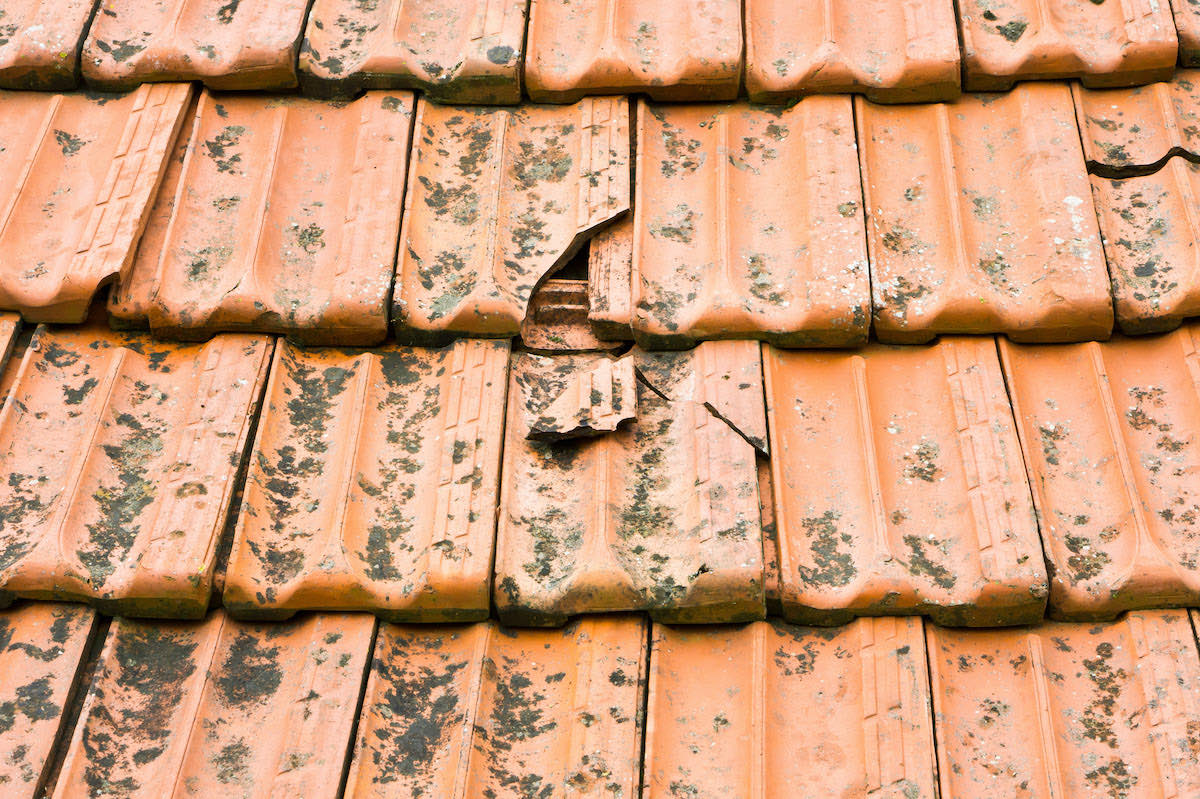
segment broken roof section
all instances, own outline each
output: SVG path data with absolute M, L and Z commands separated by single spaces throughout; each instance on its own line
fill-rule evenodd
M 96 0 L 59 0 L 51 4 L 40 0 L 6 0 L 0 11 L 0 89 L 51 90 L 60 91 L 76 87 L 81 47 Z

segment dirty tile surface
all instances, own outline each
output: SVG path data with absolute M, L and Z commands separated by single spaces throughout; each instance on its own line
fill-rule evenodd
M 1089 168 L 1093 173 L 1113 177 L 1123 177 L 1155 171 L 1172 155 L 1181 154 L 1196 159 L 1200 158 L 1200 70 L 1181 70 L 1171 80 L 1125 89 L 1087 89 L 1073 83 L 1072 90 L 1081 137 Z
M 618 358 L 597 357 L 589 367 L 576 370 L 564 379 L 561 388 L 536 415 L 527 412 L 529 418 L 527 438 L 542 441 L 553 441 L 614 432 L 624 423 L 631 422 L 637 418 L 637 380 L 635 363 L 636 355 L 627 354 Z
M 68 90 L 76 86 L 81 44 L 96 0 L 60 0 L 54 3 L 47 3 L 40 0 L 6 0 L 0 11 L 0 89 L 35 90 Z

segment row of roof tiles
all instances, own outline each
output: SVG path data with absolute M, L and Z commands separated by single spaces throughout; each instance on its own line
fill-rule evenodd
M 345 797 L 769 796 L 1024 797 L 1182 797 L 1200 794 L 1196 731 L 1200 726 L 1200 657 L 1187 611 L 1137 611 L 1116 622 L 968 631 L 926 626 L 917 618 L 859 620 L 839 628 L 810 628 L 769 621 L 718 627 L 670 627 L 623 615 L 593 617 L 555 631 L 506 629 L 489 622 L 455 626 L 380 625 L 361 614 L 316 614 L 281 623 L 241 623 L 217 611 L 198 622 L 97 621 L 89 609 L 36 602 L 0 613 L 0 719 L 0 776 L 6 796 L 107 799 L 209 796 L 298 796 Z M 104 639 L 94 671 L 84 658 L 92 636 Z
M 301 610 L 364 610 L 394 621 L 462 621 L 486 618 L 493 608 L 507 624 L 556 625 L 577 614 L 639 610 L 667 622 L 732 622 L 777 614 L 802 623 L 833 624 L 864 616 L 924 613 L 943 624 L 977 626 L 1029 623 L 1049 615 L 1066 620 L 1111 618 L 1122 610 L 1199 604 L 1200 470 L 1200 324 L 1166 334 L 1078 344 L 1022 345 L 985 337 L 945 337 L 929 347 L 872 345 L 858 351 L 784 351 L 746 341 L 707 342 L 690 351 L 539 355 L 498 340 L 463 339 L 440 349 L 393 345 L 370 349 L 306 349 L 259 334 L 220 334 L 205 344 L 173 344 L 101 327 L 41 328 L 2 374 L 7 400 L 0 414 L 0 597 L 79 600 L 122 615 L 194 618 L 204 614 L 214 594 L 239 619 L 285 618 Z

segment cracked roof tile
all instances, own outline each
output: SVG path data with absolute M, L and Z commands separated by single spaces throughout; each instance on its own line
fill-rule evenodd
M 68 91 L 76 86 L 82 42 L 96 0 L 59 0 L 49 3 L 39 0 L 5 0 L 4 7 L 0 9 L 0 89 Z
M 598 357 L 589 368 L 579 370 L 567 377 L 560 393 L 535 415 L 531 413 L 527 423 L 527 438 L 542 441 L 556 441 L 614 432 L 623 423 L 637 419 L 637 380 L 633 353 L 616 358 Z
M 1170 80 L 1127 89 L 1085 89 L 1073 83 L 1072 92 L 1085 155 L 1091 172 L 1112 177 L 1122 177 L 1156 171 L 1173 155 L 1185 155 L 1194 159 L 1200 158 L 1200 70 L 1181 70 Z

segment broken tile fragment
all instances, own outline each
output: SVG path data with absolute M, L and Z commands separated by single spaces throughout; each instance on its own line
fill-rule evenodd
M 910 617 L 895 619 L 861 619 L 838 629 L 805 628 L 774 620 L 746 625 L 690 628 L 655 625 L 652 638 L 643 795 L 650 799 L 673 797 L 785 797 L 935 797 L 937 793 L 930 695 L 921 620 Z
M 527 438 L 539 441 L 557 441 L 615 432 L 621 424 L 635 419 L 637 415 L 637 380 L 635 376 L 634 355 L 628 354 L 618 358 L 599 357 L 589 368 L 579 370 L 567 378 L 558 396 L 554 398 L 528 422 Z
M 265 337 L 223 335 L 202 346 L 180 346 L 155 341 L 144 335 L 114 333 L 102 327 L 49 328 L 40 326 L 23 360 L 0 418 L 0 523 L 0 597 L 10 602 L 14 596 L 88 602 L 111 614 L 197 618 L 208 607 L 217 538 L 222 528 L 270 357 L 272 341 Z
M 380 629 L 358 729 L 358 739 L 346 789 L 346 799 L 387 799 L 400 796 L 479 797 L 637 796 L 638 788 L 646 670 L 647 620 L 633 616 L 608 616 L 577 620 L 562 630 L 505 629 L 488 622 L 456 627 L 383 625 Z
M 525 349 L 546 354 L 558 352 L 585 352 L 611 350 L 620 347 L 620 342 L 603 341 L 597 337 L 589 320 L 589 286 L 587 280 L 551 278 L 545 281 L 533 294 L 526 317 L 521 326 L 520 337 Z
M 752 102 L 780 102 L 810 94 L 862 93 L 875 102 L 925 102 L 951 99 L 959 95 L 960 61 L 955 4 L 950 0 L 844 0 L 799 6 L 788 0 L 748 0 L 746 4 L 746 88 Z
M 943 333 L 1003 333 L 1022 341 L 1074 341 L 1108 337 L 1113 323 L 1107 271 L 1069 90 L 1064 84 L 1025 84 L 1004 95 L 968 95 L 953 103 L 886 107 L 857 100 L 857 117 L 871 264 L 875 333 L 881 341 L 919 344 Z
M 521 98 L 520 76 L 526 23 L 526 0 L 463 0 L 450 4 L 437 0 L 316 0 L 312 7 L 299 59 L 300 81 L 307 94 L 352 96 L 364 89 L 417 89 L 436 102 L 484 104 L 517 104 Z
M 283 342 L 278 346 L 252 456 L 227 574 L 223 603 L 235 616 L 251 618 L 281 618 L 306 609 L 366 610 L 396 621 L 458 621 L 488 616 L 508 355 L 507 341 L 461 340 L 440 350 L 390 346 L 369 350 L 304 350 Z
M 96 0 L 59 0 L 51 4 L 40 0 L 6 0 L 0 11 L 0 89 L 31 90 L 68 90 L 76 87 L 81 45 Z
M 871 346 L 859 352 L 786 352 L 767 347 L 764 354 L 783 616 L 803 623 L 838 624 L 858 615 L 927 614 L 940 624 L 978 626 L 1030 623 L 1042 618 L 1047 592 L 1047 579 L 1024 464 L 993 339 L 946 337 L 928 347 Z
M 463 335 L 501 337 L 518 335 L 537 284 L 564 265 L 595 231 L 629 209 L 630 195 L 628 103 L 625 98 L 589 98 L 569 106 L 524 105 L 517 109 L 437 105 L 419 100 L 392 311 L 398 337 L 405 342 L 427 343 Z
M 1072 92 L 1082 141 L 1089 168 L 1093 173 L 1113 177 L 1124 177 L 1157 171 L 1172 155 L 1185 155 L 1194 160 L 1200 159 L 1200 70 L 1180 70 L 1171 80 L 1125 89 L 1087 89 L 1072 83 Z

